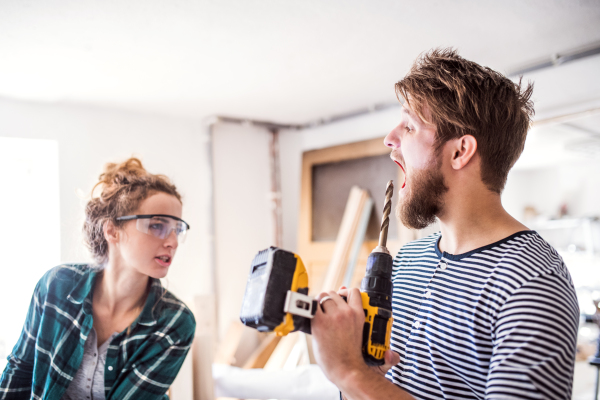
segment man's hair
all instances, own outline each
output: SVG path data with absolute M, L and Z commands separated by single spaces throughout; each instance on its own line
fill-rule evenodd
M 496 71 L 463 58 L 452 48 L 439 48 L 420 55 L 414 63 L 409 73 L 395 85 L 397 97 L 402 97 L 421 119 L 436 126 L 436 150 L 440 149 L 445 142 L 469 134 L 477 139 L 477 150 L 481 158 L 481 179 L 488 189 L 499 194 L 502 192 L 509 172 L 523 150 L 527 133 L 534 111 L 533 103 L 530 99 L 533 91 L 533 84 L 529 83 L 523 88 L 520 79 L 518 85 Z M 423 110 L 426 105 L 430 110 L 431 120 L 425 119 Z

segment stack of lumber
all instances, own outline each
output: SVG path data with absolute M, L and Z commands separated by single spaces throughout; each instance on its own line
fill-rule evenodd
M 357 186 L 352 186 L 342 220 L 333 253 L 322 287 L 322 291 L 338 290 L 347 276 L 353 273 L 356 262 L 357 255 L 364 240 L 369 218 L 373 205 L 373 201 L 370 197 L 367 191 L 361 189 Z

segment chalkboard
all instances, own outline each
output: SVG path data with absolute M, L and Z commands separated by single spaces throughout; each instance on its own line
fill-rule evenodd
M 339 230 L 347 200 L 352 186 L 356 185 L 369 191 L 374 204 L 366 234 L 366 240 L 378 240 L 387 181 L 393 180 L 395 187 L 392 202 L 392 213 L 390 217 L 390 226 L 387 237 L 392 240 L 398 238 L 398 222 L 395 216 L 395 210 L 398 189 L 401 183 L 397 182 L 399 169 L 397 165 L 390 159 L 389 154 L 379 155 L 314 165 L 312 167 L 312 241 L 335 241 Z

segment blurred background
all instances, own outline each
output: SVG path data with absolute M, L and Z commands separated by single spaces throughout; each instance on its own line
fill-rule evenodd
M 51 1 L 3 0 L 0 4 L 0 202 L 4 229 L 0 230 L 0 369 L 18 338 L 34 286 L 44 272 L 59 263 L 90 261 L 81 238 L 84 206 L 104 164 L 138 155 L 151 172 L 169 175 L 184 196 L 184 218 L 192 228 L 164 284 L 193 309 L 210 345 L 227 341 L 239 313 L 250 262 L 257 251 L 275 244 L 291 251 L 303 250 L 303 243 L 334 242 L 335 238 L 320 237 L 310 230 L 317 166 L 386 153 L 385 149 L 363 154 L 353 149 L 382 138 L 398 123 L 400 110 L 393 84 L 402 78 L 420 53 L 435 47 L 455 46 L 463 56 L 518 80 L 533 81 L 536 116 L 522 156 L 510 174 L 502 202 L 510 213 L 550 242 L 562 254 L 577 287 L 581 312 L 590 316 L 596 312 L 593 300 L 600 296 L 600 0 L 418 1 L 390 0 L 348 1 L 200 0 Z M 593 318 L 582 316 L 573 399 L 592 399 L 597 370 L 587 362 L 595 352 L 599 329 Z M 170 393 L 175 400 L 199 398 L 199 368 L 189 356 Z M 419 233 L 399 229 L 390 250 L 395 253 L 405 241 L 435 231 L 435 226 Z M 337 232 L 348 193 L 340 188 L 329 202 L 342 211 L 330 228 Z M 395 179 L 396 169 L 373 167 L 371 178 Z M 308 257 L 309 272 L 319 279 L 322 261 Z M 244 339 L 252 352 L 264 338 Z M 309 162 L 310 154 L 325 154 L 323 161 Z M 231 365 L 240 365 L 244 358 L 238 353 Z M 344 156 L 328 157 L 340 148 Z

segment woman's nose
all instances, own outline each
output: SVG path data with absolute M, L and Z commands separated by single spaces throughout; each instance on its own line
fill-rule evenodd
M 177 234 L 175 229 L 172 229 L 168 236 L 166 237 L 165 246 L 175 248 L 177 248 L 178 244 L 178 241 Z

